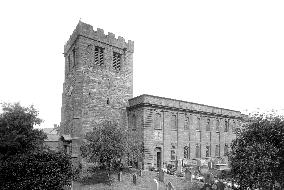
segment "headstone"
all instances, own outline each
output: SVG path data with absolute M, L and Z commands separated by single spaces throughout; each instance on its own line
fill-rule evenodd
M 159 181 L 164 182 L 164 171 L 160 170 L 159 173 Z
M 142 175 L 142 169 L 140 169 L 138 173 L 141 178 Z
M 169 182 L 166 186 L 166 190 L 174 190 L 174 188 L 171 182 Z
M 118 175 L 118 181 L 122 181 L 122 172 L 119 172 Z
M 192 176 L 191 171 L 187 168 L 185 171 L 185 177 L 186 181 L 187 181 L 191 182 L 191 178 Z
M 217 190 L 217 185 L 215 184 L 213 184 L 212 187 L 213 190 Z
M 180 159 L 178 160 L 177 173 L 182 173 L 182 159 Z
M 133 184 L 136 185 L 137 183 L 137 175 L 135 174 L 133 174 L 133 178 L 132 181 L 133 179 Z
M 222 182 L 218 181 L 216 184 L 217 186 L 217 190 L 224 190 L 225 186 Z
M 155 190 L 159 190 L 159 184 L 157 180 L 156 179 L 152 180 L 154 181 L 153 184 L 152 189 Z
M 211 185 L 207 184 L 203 184 L 205 185 L 200 189 L 203 190 L 212 190 L 212 189 Z

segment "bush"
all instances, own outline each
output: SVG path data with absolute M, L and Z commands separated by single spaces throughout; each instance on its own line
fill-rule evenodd
M 57 190 L 62 189 L 66 185 L 70 185 L 72 178 L 72 165 L 68 156 L 61 153 L 49 152 L 39 152 L 35 153 L 21 155 L 16 155 L 7 159 L 1 163 L 0 168 L 0 182 L 2 190 L 19 189 L 17 190 L 26 189 L 24 190 L 31 189 L 31 190 L 52 189 Z

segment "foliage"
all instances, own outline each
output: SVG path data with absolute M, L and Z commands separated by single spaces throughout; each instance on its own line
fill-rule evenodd
M 101 124 L 100 126 L 94 127 L 92 132 L 87 133 L 85 139 L 88 141 L 82 145 L 81 148 L 82 156 L 92 162 L 99 163 L 102 168 L 107 169 L 114 169 L 114 167 L 120 165 L 122 159 L 125 153 L 126 145 L 126 138 L 125 134 L 123 130 L 119 129 L 117 123 L 113 123 L 106 121 Z
M 44 145 L 44 140 L 46 136 L 42 131 L 32 128 L 36 125 L 39 125 L 42 120 L 38 118 L 38 111 L 33 106 L 27 107 L 23 107 L 18 103 L 14 104 L 2 104 L 3 111 L 0 115 L 0 179 L 1 189 L 62 189 L 64 185 L 68 184 L 72 178 L 72 172 L 70 159 L 68 156 L 61 153 L 56 153 L 48 150 Z
M 17 154 L 25 153 L 36 150 L 41 148 L 46 137 L 46 135 L 41 131 L 33 128 L 34 125 L 39 125 L 42 120 L 38 118 L 38 111 L 32 106 L 26 108 L 21 106 L 19 103 L 14 104 L 2 104 L 3 109 L 3 113 L 0 114 L 0 159 L 4 159 L 10 156 Z
M 12 189 L 32 189 L 30 190 L 39 189 L 62 189 L 66 185 L 70 184 L 72 178 L 72 174 L 70 158 L 66 155 L 49 151 L 40 151 L 42 152 L 31 153 L 23 155 L 18 155 L 10 157 L 3 162 L 0 166 L 0 179 L 1 189 L 5 190 Z
M 249 121 L 243 126 L 236 139 L 233 141 L 231 146 L 232 150 L 229 156 L 229 158 L 232 170 L 232 178 L 240 185 L 242 189 L 247 187 L 254 188 L 270 188 L 276 181 L 283 184 L 284 180 L 284 124 L 283 117 L 272 114 L 266 115 L 255 114 L 250 117 Z

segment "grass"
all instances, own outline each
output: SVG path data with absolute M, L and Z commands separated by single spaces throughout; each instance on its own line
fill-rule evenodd
M 141 176 L 138 175 L 138 170 L 130 169 L 122 172 L 123 174 L 122 181 L 118 181 L 118 173 L 114 172 L 109 175 L 106 171 L 97 171 L 91 176 L 87 177 L 83 179 L 79 182 L 75 182 L 73 188 L 75 190 L 94 190 L 98 189 L 103 190 L 151 190 L 154 182 L 153 178 L 158 180 L 158 176 L 157 172 L 151 171 L 143 171 Z M 176 190 L 190 190 L 197 189 L 198 184 L 197 182 L 191 183 L 187 181 L 183 178 L 165 174 L 164 182 L 159 182 L 159 190 L 163 190 L 166 189 L 166 185 L 169 181 L 172 183 Z M 135 186 L 132 182 L 132 177 L 135 172 L 138 176 L 137 180 L 137 184 Z

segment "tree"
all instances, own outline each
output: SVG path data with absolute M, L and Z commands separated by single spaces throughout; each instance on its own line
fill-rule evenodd
M 27 107 L 23 107 L 18 103 L 14 104 L 2 104 L 3 111 L 0 115 L 0 158 L 4 159 L 10 156 L 17 154 L 25 153 L 37 150 L 43 147 L 43 143 L 46 136 L 42 131 L 32 128 L 36 125 L 38 125 L 43 121 L 38 118 L 38 112 L 33 106 Z
M 261 188 L 270 189 L 275 182 L 281 183 L 283 187 L 284 179 L 284 121 L 282 116 L 278 116 L 274 114 L 256 114 L 251 116 L 249 120 L 241 129 L 238 133 L 236 139 L 232 143 L 229 158 L 232 170 L 232 178 L 239 184 L 241 189 L 248 188 Z
M 121 161 L 125 154 L 127 138 L 126 139 L 125 131 L 119 128 L 117 123 L 113 123 L 108 121 L 106 121 L 98 126 L 94 127 L 92 132 L 87 133 L 85 137 L 86 141 L 81 147 L 82 156 L 92 162 L 95 162 L 105 169 L 109 170 L 111 169 L 115 169 L 115 166 L 120 165 Z
M 38 111 L 33 106 L 27 107 L 23 107 L 18 103 L 14 104 L 3 104 L 3 113 L 0 114 L 0 179 L 1 189 L 56 189 L 61 189 L 66 185 L 70 183 L 72 178 L 72 170 L 70 157 L 60 152 L 56 153 L 51 151 L 44 146 L 44 140 L 46 136 L 42 131 L 32 128 L 36 125 L 39 125 L 42 120 L 38 118 Z

